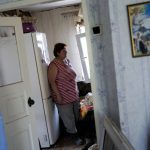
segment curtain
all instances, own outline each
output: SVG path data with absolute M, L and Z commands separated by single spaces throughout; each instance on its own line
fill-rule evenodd
M 74 21 L 76 17 L 76 13 L 63 13 L 65 10 L 65 12 L 68 10 L 73 9 L 73 7 L 68 7 L 64 8 L 60 8 L 48 11 L 40 12 L 31 14 L 36 17 L 37 21 L 36 26 L 37 31 L 46 33 L 48 44 L 50 56 L 51 61 L 54 58 L 53 53 L 54 45 L 59 42 L 67 44 L 67 48 L 68 48 L 67 52 L 67 56 L 70 60 L 77 74 L 77 81 L 79 81 L 83 80 L 83 74 L 81 62 L 79 54 L 79 52 L 76 41 L 76 36 L 75 38 L 76 32 L 75 21 Z

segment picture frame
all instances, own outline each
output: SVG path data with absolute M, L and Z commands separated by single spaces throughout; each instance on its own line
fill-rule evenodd
M 143 2 L 145 3 L 140 3 L 128 5 L 127 4 L 128 21 L 129 25 L 130 37 L 131 42 L 132 56 L 134 57 L 149 56 L 150 54 L 150 2 Z

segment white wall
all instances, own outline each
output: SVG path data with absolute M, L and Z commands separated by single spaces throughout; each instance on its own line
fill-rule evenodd
M 91 78 L 92 88 L 94 100 L 94 111 L 96 124 L 97 136 L 97 141 L 100 147 L 102 147 L 104 129 L 103 124 L 104 119 L 105 115 L 108 115 L 112 117 L 119 126 L 119 121 L 118 105 L 116 87 L 115 71 L 114 66 L 113 54 L 111 38 L 111 34 L 108 7 L 108 1 L 104 0 L 102 5 L 100 5 L 100 1 L 98 0 L 83 0 L 83 10 L 85 19 L 86 27 L 86 33 L 87 37 L 89 54 L 91 73 Z M 98 35 L 94 35 L 92 31 L 92 27 L 97 26 L 97 25 L 101 27 L 102 33 Z
M 128 21 L 127 14 L 127 10 L 126 6 L 130 4 L 138 3 L 139 2 L 144 2 L 141 0 L 125 0 L 127 1 L 119 0 L 110 1 L 110 12 L 111 24 L 113 43 L 113 47 L 115 63 L 116 76 L 117 86 L 118 100 L 120 116 L 120 121 L 122 130 L 134 146 L 136 150 L 147 150 L 149 146 L 149 138 L 150 128 L 149 130 L 150 122 L 150 98 L 149 94 L 150 88 L 150 67 L 149 69 L 150 61 L 150 57 L 132 58 L 130 40 Z
M 104 116 L 108 115 L 113 119 L 130 141 L 136 150 L 148 150 L 150 146 L 148 142 L 150 137 L 150 98 L 149 94 L 150 88 L 150 57 L 132 58 L 131 48 L 127 14 L 127 10 L 126 6 L 133 3 L 142 2 L 142 0 L 91 0 L 82 0 L 86 7 L 84 7 L 84 12 L 86 17 L 85 21 L 90 23 L 87 27 L 88 34 L 89 52 L 90 56 L 92 79 L 93 77 L 92 84 L 93 92 L 95 103 L 95 111 L 96 125 L 98 141 L 99 145 L 101 144 L 103 128 L 102 124 Z M 101 35 L 94 36 L 92 32 L 92 27 L 97 25 L 101 25 L 102 32 Z

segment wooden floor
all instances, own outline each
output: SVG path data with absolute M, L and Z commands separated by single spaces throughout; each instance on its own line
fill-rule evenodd
M 87 137 L 85 138 L 84 139 L 84 144 L 79 146 L 76 145 L 74 140 L 69 136 L 66 134 L 65 129 L 62 122 L 60 122 L 60 131 L 61 131 L 59 140 L 58 140 L 54 146 L 49 149 L 43 149 L 46 150 L 88 150 L 88 148 L 92 145 L 96 143 L 96 133 L 95 128 L 94 117 L 93 117 L 94 115 L 92 111 L 90 113 L 89 111 L 87 117 L 85 117 L 85 119 L 78 122 L 78 129 L 80 137 Z
M 62 136 L 52 148 L 48 149 L 43 149 L 46 150 L 88 150 L 88 148 L 85 148 L 89 142 L 88 138 L 87 140 L 86 138 L 85 141 L 83 145 L 77 146 L 73 140 L 69 137 L 65 135 L 63 136 Z M 90 145 L 94 144 L 95 143 L 91 143 Z M 90 147 L 89 145 L 88 147 Z
M 65 135 L 61 137 L 60 138 L 57 142 L 52 148 L 48 149 L 45 150 L 83 150 L 81 149 L 85 146 L 83 145 L 79 146 L 75 145 L 74 141 L 69 137 L 68 137 Z

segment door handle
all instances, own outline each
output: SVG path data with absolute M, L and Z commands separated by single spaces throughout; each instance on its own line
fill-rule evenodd
M 30 96 L 28 99 L 28 104 L 30 108 L 32 105 L 34 105 L 35 101 L 33 99 L 32 100 Z

